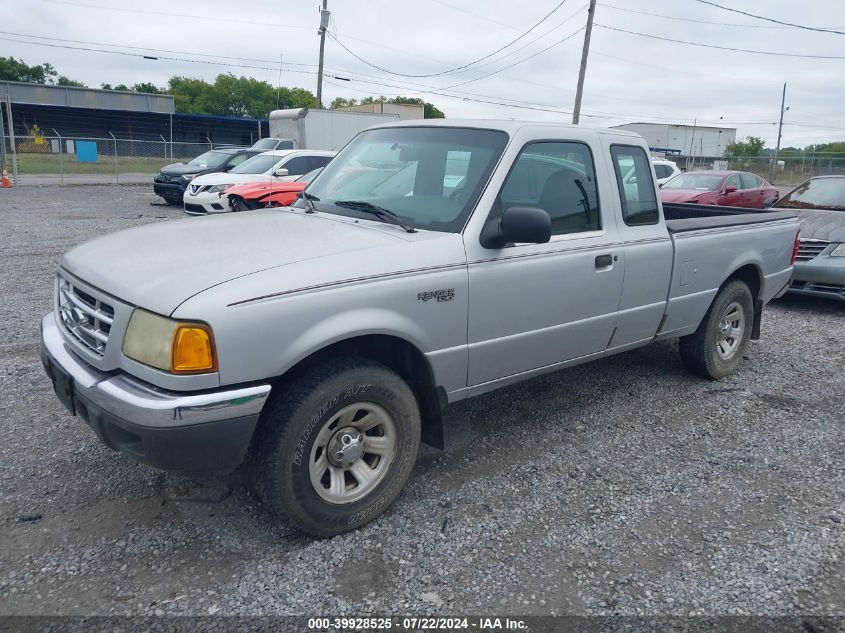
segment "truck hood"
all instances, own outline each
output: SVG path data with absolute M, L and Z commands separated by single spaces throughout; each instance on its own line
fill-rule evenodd
M 406 238 L 399 230 L 334 219 L 339 216 L 315 215 L 275 210 L 263 211 L 161 222 L 126 230 L 86 242 L 67 253 L 61 260 L 62 268 L 91 285 L 125 302 L 165 315 L 171 314 L 180 303 L 210 287 L 257 272 L 301 261 L 393 244 Z
M 802 210 L 792 209 L 798 212 L 801 238 L 825 240 L 832 242 L 845 242 L 845 211 L 821 210 Z M 791 210 L 785 207 L 784 210 Z

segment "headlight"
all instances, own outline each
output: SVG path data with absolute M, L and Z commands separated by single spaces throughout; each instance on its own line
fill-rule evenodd
M 230 184 L 221 184 L 219 185 L 215 185 L 211 187 L 210 186 L 209 193 L 214 193 L 221 192 L 230 187 L 234 185 Z
M 845 257 L 845 243 L 840 243 L 830 254 L 831 257 Z
M 131 317 L 123 343 L 123 355 L 144 364 L 166 371 L 179 374 L 204 373 L 217 371 L 217 360 L 212 331 L 208 325 L 194 322 L 182 322 L 171 319 L 140 309 L 135 309 Z

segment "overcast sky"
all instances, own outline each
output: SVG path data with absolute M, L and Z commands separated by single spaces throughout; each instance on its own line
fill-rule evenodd
M 784 27 L 689 0 L 598 0 L 580 122 L 604 127 L 637 120 L 738 127 L 738 136 L 762 136 L 770 147 L 775 146 L 782 85 L 788 81 L 783 147 L 845 139 L 845 35 Z M 524 33 L 558 5 L 559 0 L 519 3 L 508 0 L 328 0 L 333 19 L 326 42 L 326 74 L 349 78 L 348 82 L 329 77 L 324 84 L 324 104 L 336 97 L 414 95 L 436 104 L 448 117 L 499 118 L 570 121 L 583 40 L 588 0 L 568 0 L 531 32 L 499 53 L 461 71 L 425 77 L 402 76 L 440 74 L 486 56 Z M 176 2 L 161 0 L 0 0 L 0 52 L 33 63 L 50 62 L 63 74 L 92 86 L 150 81 L 163 86 L 172 74 L 212 79 L 221 72 L 249 75 L 277 84 L 282 57 L 281 84 L 316 90 L 319 12 L 317 0 L 183 0 Z M 845 0 L 714 0 L 719 4 L 788 22 L 845 31 Z M 717 46 L 802 55 L 842 57 L 835 59 L 778 56 L 704 48 L 610 30 L 606 27 Z M 130 55 L 55 48 L 21 41 L 126 52 Z M 160 56 L 157 61 L 142 59 L 143 53 Z M 341 43 L 368 63 L 352 56 Z

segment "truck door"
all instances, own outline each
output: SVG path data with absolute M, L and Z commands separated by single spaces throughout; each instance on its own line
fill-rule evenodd
M 642 146 L 613 144 L 608 147 L 618 191 L 614 199 L 619 200 L 622 223 L 619 227 L 625 264 L 624 282 L 616 330 L 608 346 L 612 349 L 631 347 L 652 340 L 664 314 L 674 254 L 671 241 L 660 213 L 648 156 Z M 633 178 L 634 188 L 629 184 Z
M 469 355 L 468 386 L 485 390 L 485 384 L 603 351 L 615 327 L 622 286 L 624 264 L 612 213 L 604 213 L 603 198 L 612 192 L 605 177 L 599 187 L 591 149 L 583 142 L 529 142 L 522 147 L 493 204 L 488 220 L 498 218 L 505 209 L 516 206 L 532 206 L 544 209 L 552 218 L 552 238 L 546 244 L 510 244 L 500 249 L 486 249 L 480 245 L 478 234 L 465 234 L 469 271 L 469 298 L 468 331 Z

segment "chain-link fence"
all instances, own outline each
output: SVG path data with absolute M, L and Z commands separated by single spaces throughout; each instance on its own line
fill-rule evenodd
M 816 153 L 809 152 L 804 155 L 796 156 L 791 155 L 781 156 L 776 160 L 772 157 L 765 156 L 747 157 L 734 157 L 721 160 L 703 157 L 670 157 L 679 167 L 691 170 L 725 169 L 752 172 L 767 180 L 782 186 L 796 185 L 813 176 L 822 175 L 845 175 L 845 158 L 842 154 Z
M 114 138 L 98 138 L 51 136 L 5 136 L 7 169 L 14 184 L 70 184 L 141 183 L 151 182 L 152 178 L 164 165 L 176 162 L 186 162 L 212 148 L 212 142 L 197 143 L 173 142 L 165 140 L 141 140 Z

